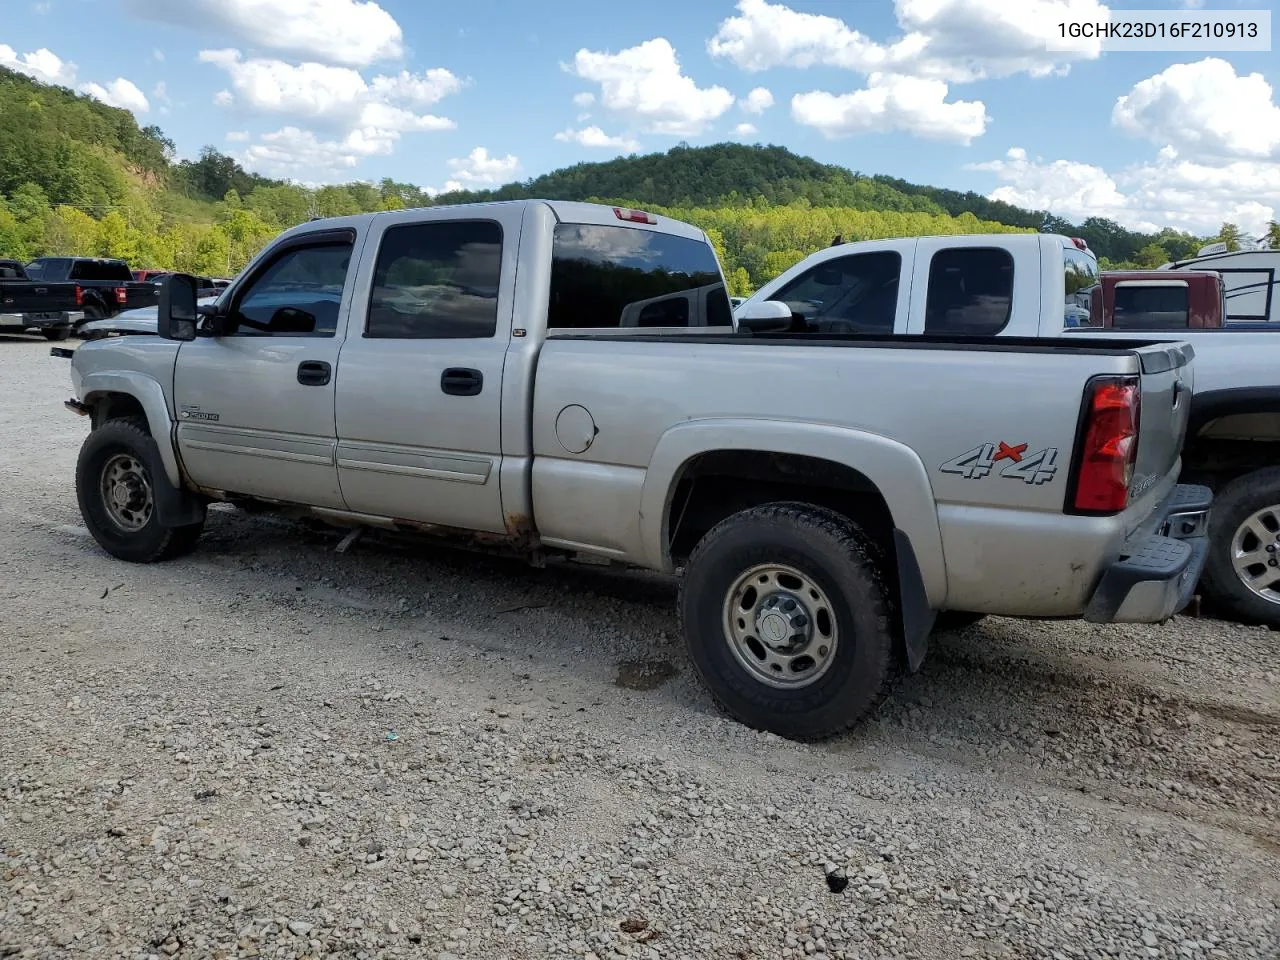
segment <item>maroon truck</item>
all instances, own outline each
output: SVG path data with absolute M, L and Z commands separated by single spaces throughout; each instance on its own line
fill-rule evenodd
M 1137 331 L 1150 331 L 1221 328 L 1225 314 L 1225 289 L 1220 275 L 1213 272 L 1117 271 L 1102 273 L 1098 284 L 1089 289 L 1089 327 Z

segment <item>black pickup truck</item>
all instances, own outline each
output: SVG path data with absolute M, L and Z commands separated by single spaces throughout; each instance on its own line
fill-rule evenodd
M 78 287 L 80 300 L 79 309 L 83 311 L 83 322 L 114 316 L 122 310 L 155 305 L 158 301 L 158 292 L 153 281 L 135 281 L 126 262 L 122 260 L 78 257 L 44 257 L 27 264 L 26 271 L 32 279 L 51 282 L 68 281 Z
M 0 328 L 9 332 L 21 332 L 37 330 L 50 340 L 64 340 L 69 336 L 75 324 L 84 319 L 77 286 L 74 282 L 47 282 L 31 279 L 18 261 L 0 258 Z

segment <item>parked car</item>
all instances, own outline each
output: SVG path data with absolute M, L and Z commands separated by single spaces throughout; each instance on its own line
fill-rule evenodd
M 83 312 L 85 321 L 112 316 L 125 308 L 156 303 L 157 292 L 152 282 L 134 280 L 126 261 L 113 259 L 73 257 L 47 257 L 36 259 L 27 265 L 26 270 L 31 279 L 50 282 L 70 281 L 76 284 L 80 297 L 79 307 Z
M 1080 335 L 1096 341 L 1135 336 L 1127 329 L 1069 329 L 1068 312 L 1078 308 L 1080 295 L 1101 282 L 1096 260 L 1084 243 L 1049 235 L 982 235 L 966 237 L 910 238 L 849 244 L 816 252 L 764 286 L 735 312 L 740 320 L 769 312 L 768 301 L 784 301 L 805 330 L 846 326 L 886 334 L 936 334 L 1034 338 L 1071 342 Z M 1174 330 L 1142 330 L 1143 339 L 1188 341 L 1195 350 L 1195 391 L 1182 461 L 1182 481 L 1209 486 L 1216 494 L 1209 530 L 1211 547 L 1200 588 L 1222 612 L 1244 621 L 1280 626 L 1280 369 L 1274 359 L 1280 344 L 1280 324 L 1247 328 L 1238 323 L 1213 326 L 1211 294 L 1200 304 L 1207 320 Z M 1211 271 L 1223 277 L 1226 309 L 1231 310 L 1233 278 L 1245 267 L 1220 267 L 1236 254 L 1196 258 L 1196 276 Z M 1180 270 L 1156 272 L 1164 280 L 1197 282 Z M 1250 259 L 1250 285 L 1268 268 L 1261 259 Z M 1262 298 L 1265 294 L 1235 286 L 1238 295 Z M 804 298 L 820 290 L 817 308 Z M 1276 253 L 1250 252 L 1249 258 L 1275 257 Z M 1022 389 L 1039 389 L 1024 380 Z
M 50 340 L 65 340 L 70 335 L 73 323 L 83 318 L 76 285 L 72 283 L 50 283 L 30 280 L 22 264 L 15 260 L 0 258 L 0 329 L 10 332 L 37 331 Z
M 103 549 L 126 561 L 151 562 L 194 548 L 210 500 L 296 510 L 342 525 L 420 532 L 515 551 L 535 562 L 581 555 L 682 575 L 680 611 L 692 663 L 718 700 L 738 720 L 793 738 L 821 737 L 855 724 L 882 698 L 897 658 L 918 669 L 938 610 L 1135 622 L 1162 622 L 1186 603 L 1201 569 L 1209 491 L 1175 484 L 1193 366 L 1186 347 L 1142 340 L 1003 341 L 946 335 L 920 342 L 834 338 L 829 345 L 735 330 L 719 264 L 703 230 L 641 211 L 571 202 L 523 201 L 377 213 L 300 224 L 266 247 L 215 304 L 198 304 L 193 279 L 175 275 L 164 284 L 155 335 L 90 340 L 72 354 L 73 409 L 93 418 L 75 470 L 79 503 L 87 526 Z M 623 329 L 631 305 L 667 296 L 681 326 Z M 1036 291 L 1060 277 L 1023 278 Z M 919 285 L 920 304 L 938 295 Z
M 209 277 L 197 276 L 193 278 L 196 282 L 198 297 L 215 296 L 225 288 L 225 284 L 219 286 L 217 281 Z M 149 280 L 158 285 L 174 273 L 171 272 L 154 273 Z M 157 296 L 159 288 L 157 285 Z

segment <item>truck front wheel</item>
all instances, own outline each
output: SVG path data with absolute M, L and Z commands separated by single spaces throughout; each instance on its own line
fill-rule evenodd
M 148 563 L 179 555 L 192 549 L 203 528 L 203 522 L 178 526 L 165 526 L 156 512 L 156 484 L 169 484 L 155 441 L 137 419 L 110 420 L 91 432 L 82 445 L 76 468 L 77 495 L 83 519 L 92 536 L 111 555 L 126 561 Z
M 892 596 L 884 581 L 878 549 L 856 524 L 834 511 L 801 503 L 771 503 L 741 511 L 718 524 L 700 542 L 689 559 L 682 582 L 680 603 L 686 641 L 693 666 L 720 705 L 740 722 L 792 739 L 807 740 L 830 736 L 857 724 L 882 700 L 894 672 L 895 638 L 891 623 Z
M 1280 627 L 1280 468 L 1266 468 L 1238 477 L 1219 490 L 1215 497 L 1209 523 L 1209 552 L 1203 577 L 1203 586 L 1208 597 L 1231 616 L 1244 622 L 1264 624 L 1274 628 Z

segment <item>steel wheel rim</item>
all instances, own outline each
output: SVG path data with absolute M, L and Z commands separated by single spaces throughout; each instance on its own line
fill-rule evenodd
M 101 498 L 108 516 L 114 525 L 126 532 L 136 532 L 147 525 L 154 511 L 154 495 L 148 472 L 139 459 L 130 454 L 114 454 L 104 465 L 101 474 Z
M 1232 565 L 1239 579 L 1253 594 L 1270 603 L 1280 604 L 1280 505 L 1271 505 L 1258 510 L 1239 525 L 1232 538 L 1230 548 Z
M 824 590 L 810 577 L 793 567 L 772 563 L 753 566 L 738 577 L 726 593 L 723 610 L 723 624 L 726 640 L 736 660 L 755 679 L 773 688 L 798 689 L 812 685 L 828 672 L 837 652 L 838 629 L 834 610 Z

